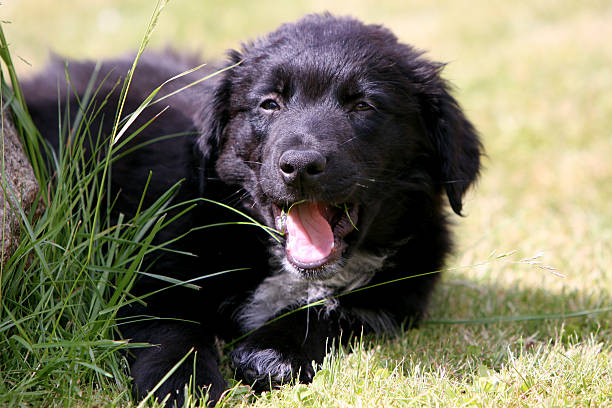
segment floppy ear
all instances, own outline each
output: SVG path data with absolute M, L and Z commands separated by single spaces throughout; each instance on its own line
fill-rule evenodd
M 201 135 L 198 141 L 198 145 L 204 157 L 216 159 L 216 153 L 221 142 L 221 137 L 230 117 L 230 101 L 232 89 L 233 77 L 233 66 L 242 61 L 242 56 L 239 51 L 231 50 L 228 54 L 228 61 L 225 67 L 226 71 L 219 74 L 219 78 L 213 78 L 215 85 L 212 97 L 204 101 L 200 118 L 199 126 L 201 130 Z
M 425 116 L 426 127 L 433 143 L 438 162 L 440 182 L 444 185 L 451 206 L 454 212 L 461 215 L 462 205 L 462 199 L 467 189 L 478 178 L 480 167 L 480 158 L 483 152 L 483 148 L 475 128 L 465 116 L 456 100 L 449 94 L 449 85 L 438 75 L 444 65 L 438 64 L 433 64 L 429 67 L 434 71 L 425 84 L 422 105 L 422 112 Z

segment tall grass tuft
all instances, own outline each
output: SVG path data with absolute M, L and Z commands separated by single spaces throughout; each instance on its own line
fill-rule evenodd
M 142 346 L 118 340 L 116 314 L 121 305 L 142 300 L 130 298 L 129 291 L 137 275 L 143 272 L 143 258 L 153 251 L 163 248 L 164 244 L 153 243 L 155 236 L 168 223 L 167 214 L 172 197 L 179 185 L 173 187 L 148 208 L 141 208 L 131 220 L 120 214 L 114 221 L 110 216 L 114 200 L 107 199 L 109 166 L 121 146 L 139 131 L 129 131 L 129 121 L 124 121 L 119 107 L 113 134 L 101 138 L 98 127 L 92 126 L 100 111 L 93 100 L 104 99 L 108 95 L 97 95 L 95 71 L 87 91 L 80 101 L 80 110 L 71 116 L 68 105 L 58 100 L 58 122 L 61 129 L 60 149 L 53 153 L 47 148 L 29 117 L 10 56 L 7 43 L 0 26 L 1 56 L 4 63 L 2 71 L 2 104 L 11 107 L 17 127 L 41 187 L 40 200 L 45 208 L 37 218 L 17 207 L 22 229 L 20 241 L 14 253 L 3 267 L 0 276 L 0 406 L 25 406 L 74 405 L 80 398 L 90 396 L 99 389 L 110 390 L 116 401 L 129 401 L 129 386 L 122 354 L 116 352 L 122 348 Z M 156 8 L 135 61 L 141 54 L 165 3 L 161 2 Z M 85 152 L 86 143 L 96 140 L 100 142 L 91 146 L 93 156 Z M 123 85 L 123 98 L 129 86 L 132 69 Z M 122 143 L 113 144 L 115 137 L 121 131 Z

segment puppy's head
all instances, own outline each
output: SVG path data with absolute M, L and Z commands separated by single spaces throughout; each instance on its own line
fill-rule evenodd
M 410 46 L 399 43 L 394 35 L 380 26 L 365 25 L 351 18 L 337 18 L 330 15 L 312 15 L 292 24 L 284 25 L 266 37 L 244 46 L 242 52 L 231 51 L 229 63 L 238 65 L 225 73 L 216 90 L 201 144 L 203 148 L 218 151 L 217 172 L 225 182 L 239 186 L 248 192 L 244 205 L 270 227 L 276 228 L 283 238 L 277 252 L 287 268 L 311 278 L 327 278 L 350 257 L 353 251 L 366 243 L 369 249 L 388 247 L 412 233 L 399 226 L 406 217 L 419 217 L 412 210 L 435 206 L 444 190 L 455 213 L 461 213 L 463 194 L 479 173 L 481 146 L 474 129 L 448 91 L 448 86 L 440 77 L 441 64 L 430 62 Z

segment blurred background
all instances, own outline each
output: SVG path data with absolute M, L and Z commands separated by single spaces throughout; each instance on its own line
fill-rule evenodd
M 149 47 L 158 48 L 169 46 L 201 54 L 208 59 L 221 59 L 225 50 L 308 13 L 327 10 L 389 27 L 403 40 L 427 51 L 430 58 L 449 63 L 443 75 L 455 85 L 455 95 L 481 133 L 488 154 L 480 183 L 470 194 L 465 207 L 467 218 L 455 217 L 459 244 L 453 265 L 466 265 L 489 259 L 490 254 L 517 250 L 523 258 L 543 254 L 538 260 L 557 269 L 565 279 L 544 268 L 527 268 L 522 264 L 487 265 L 449 274 L 446 287 L 450 292 L 454 282 L 476 281 L 504 294 L 487 292 L 497 298 L 489 310 L 479 302 L 479 313 L 522 313 L 537 310 L 558 312 L 609 305 L 612 280 L 612 40 L 612 1 L 502 1 L 498 0 L 408 1 L 245 1 L 171 0 L 163 11 Z M 0 8 L 0 18 L 10 23 L 3 25 L 22 78 L 41 70 L 51 51 L 74 58 L 104 58 L 137 49 L 156 4 L 152 1 L 114 0 L 4 0 Z M 448 314 L 449 309 L 440 309 L 433 314 Z M 471 310 L 468 298 L 466 308 L 456 310 Z

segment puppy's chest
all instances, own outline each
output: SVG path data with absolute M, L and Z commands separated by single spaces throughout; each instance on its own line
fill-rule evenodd
M 295 273 L 283 268 L 273 275 L 267 278 L 258 286 L 250 297 L 240 308 L 237 313 L 237 319 L 244 331 L 254 330 L 284 311 L 316 302 L 325 308 L 328 312 L 338 307 L 337 295 L 346 293 L 368 284 L 378 270 L 382 268 L 386 257 L 362 254 L 357 253 L 329 279 L 324 281 L 315 281 L 305 280 Z

